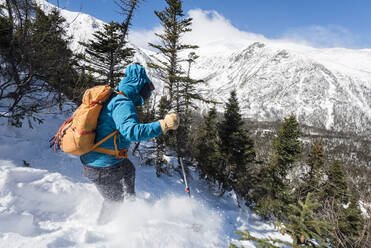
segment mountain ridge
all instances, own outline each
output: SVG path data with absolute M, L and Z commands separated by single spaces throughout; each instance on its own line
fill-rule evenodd
M 233 54 L 222 60 L 205 59 L 195 66 L 199 71 L 194 74 L 205 75 L 206 85 L 204 89 L 208 96 L 217 96 L 217 101 L 225 102 L 229 94 L 222 95 L 218 93 L 236 89 L 240 100 L 240 106 L 246 118 L 262 121 L 273 121 L 284 118 L 292 113 L 296 114 L 300 122 L 310 126 L 320 127 L 336 131 L 352 131 L 358 133 L 369 133 L 371 95 L 371 91 L 368 85 L 370 81 L 351 77 L 329 69 L 320 63 L 297 57 L 284 49 L 277 53 L 262 43 L 257 42 L 241 52 Z M 207 69 L 208 65 L 212 70 Z
M 307 46 L 279 41 L 267 40 L 263 42 L 259 41 L 250 41 L 246 46 L 232 52 L 210 53 L 210 48 L 200 47 L 196 52 L 202 55 L 193 66 L 191 74 L 194 78 L 202 79 L 206 82 L 197 88 L 204 96 L 217 101 L 224 102 L 228 99 L 230 90 L 235 89 L 240 100 L 240 106 L 244 118 L 259 121 L 274 121 L 281 120 L 291 114 L 295 114 L 300 122 L 304 124 L 333 131 L 350 132 L 360 135 L 371 135 L 371 65 L 371 49 L 363 49 L 357 50 L 342 48 L 312 48 Z M 66 18 L 68 34 L 74 35 L 74 39 L 71 45 L 72 49 L 82 51 L 77 41 L 86 41 L 92 38 L 95 31 L 103 27 L 104 22 L 86 14 L 73 12 L 61 9 L 61 15 Z M 152 56 L 157 53 L 131 45 L 137 50 L 134 60 L 142 63 L 146 68 L 146 63 L 152 61 Z M 157 80 L 155 71 L 147 68 L 148 73 L 156 84 L 156 95 L 162 94 L 164 83 Z M 199 102 L 200 112 L 205 113 L 210 106 Z M 42 0 L 36 0 L 39 4 L 48 6 L 44 9 L 50 9 L 53 5 Z M 217 111 L 223 111 L 223 106 L 219 105 Z

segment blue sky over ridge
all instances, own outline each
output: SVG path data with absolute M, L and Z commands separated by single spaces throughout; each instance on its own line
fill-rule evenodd
M 185 0 L 183 2 L 185 15 L 190 10 L 199 9 L 210 15 L 205 17 L 211 19 L 215 13 L 219 14 L 228 22 L 236 28 L 242 31 L 256 34 L 260 34 L 269 39 L 283 39 L 318 47 L 342 47 L 358 49 L 371 48 L 371 4 L 370 0 L 315 0 L 307 1 L 287 0 L 281 1 L 269 0 Z M 120 21 L 120 16 L 117 12 L 118 10 L 113 0 L 48 0 L 53 4 L 59 2 L 59 6 L 68 10 L 84 12 L 104 21 Z M 155 29 L 159 25 L 157 17 L 153 14 L 153 10 L 162 10 L 165 6 L 165 0 L 145 0 L 137 12 L 134 20 L 132 30 L 136 32 L 147 32 Z

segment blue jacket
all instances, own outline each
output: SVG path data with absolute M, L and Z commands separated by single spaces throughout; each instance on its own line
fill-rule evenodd
M 159 136 L 162 132 L 159 121 L 146 124 L 142 124 L 138 123 L 138 117 L 135 106 L 140 106 L 144 104 L 144 100 L 139 93 L 145 83 L 150 81 L 143 67 L 137 64 L 131 64 L 125 71 L 126 76 L 118 85 L 116 90 L 121 91 L 127 95 L 113 94 L 111 97 L 106 103 L 99 116 L 95 142 L 97 142 L 116 130 L 118 130 L 119 134 L 117 140 L 118 149 L 122 149 L 129 148 L 131 141 L 135 141 L 135 142 L 147 140 Z M 79 157 L 83 163 L 90 166 L 101 167 L 111 166 L 123 160 L 124 159 L 118 159 L 114 156 L 95 152 L 92 151 Z M 114 150 L 113 137 L 98 146 Z

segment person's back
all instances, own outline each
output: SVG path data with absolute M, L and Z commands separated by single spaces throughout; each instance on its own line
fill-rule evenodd
M 143 105 L 146 98 L 149 98 L 154 88 L 143 67 L 137 64 L 132 64 L 125 71 L 126 77 L 118 84 L 117 91 L 105 104 L 99 116 L 96 134 L 96 140 L 97 142 L 116 130 L 120 131 L 116 138 L 110 138 L 98 147 L 104 149 L 115 150 L 115 145 L 119 151 L 126 151 L 129 147 L 131 141 L 142 141 L 151 139 L 165 133 L 170 129 L 174 130 L 179 126 L 177 115 L 173 114 L 167 115 L 164 120 L 143 124 L 138 123 L 138 116 L 135 107 Z M 110 220 L 107 216 L 107 211 L 112 212 L 112 206 L 116 205 L 124 200 L 125 195 L 131 198 L 135 196 L 135 167 L 127 158 L 126 153 L 119 153 L 123 156 L 110 155 L 92 151 L 80 157 L 83 164 L 83 174 L 95 184 L 98 190 L 105 199 L 100 217 L 98 221 L 102 224 Z

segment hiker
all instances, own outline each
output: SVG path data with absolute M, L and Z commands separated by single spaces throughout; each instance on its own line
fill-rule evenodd
M 99 224 L 104 224 L 110 221 L 111 216 L 119 203 L 120 203 L 126 198 L 131 199 L 135 197 L 135 167 L 127 157 L 127 151 L 132 141 L 137 142 L 151 139 L 167 132 L 169 130 L 176 130 L 179 124 L 178 116 L 175 113 L 167 114 L 163 120 L 145 124 L 138 123 L 138 116 L 135 107 L 143 105 L 145 100 L 149 98 L 154 88 L 153 84 L 146 74 L 144 67 L 138 64 L 130 64 L 125 71 L 125 76 L 118 85 L 115 90 L 121 94 L 113 94 L 105 104 L 99 116 L 95 139 L 99 141 L 117 129 L 119 133 L 116 141 L 118 150 L 120 151 L 121 159 L 114 156 L 92 151 L 81 156 L 80 158 L 83 165 L 83 175 L 93 182 L 104 199 L 102 209 L 98 221 Z M 98 147 L 101 148 L 115 150 L 115 145 L 114 138 L 110 138 Z

